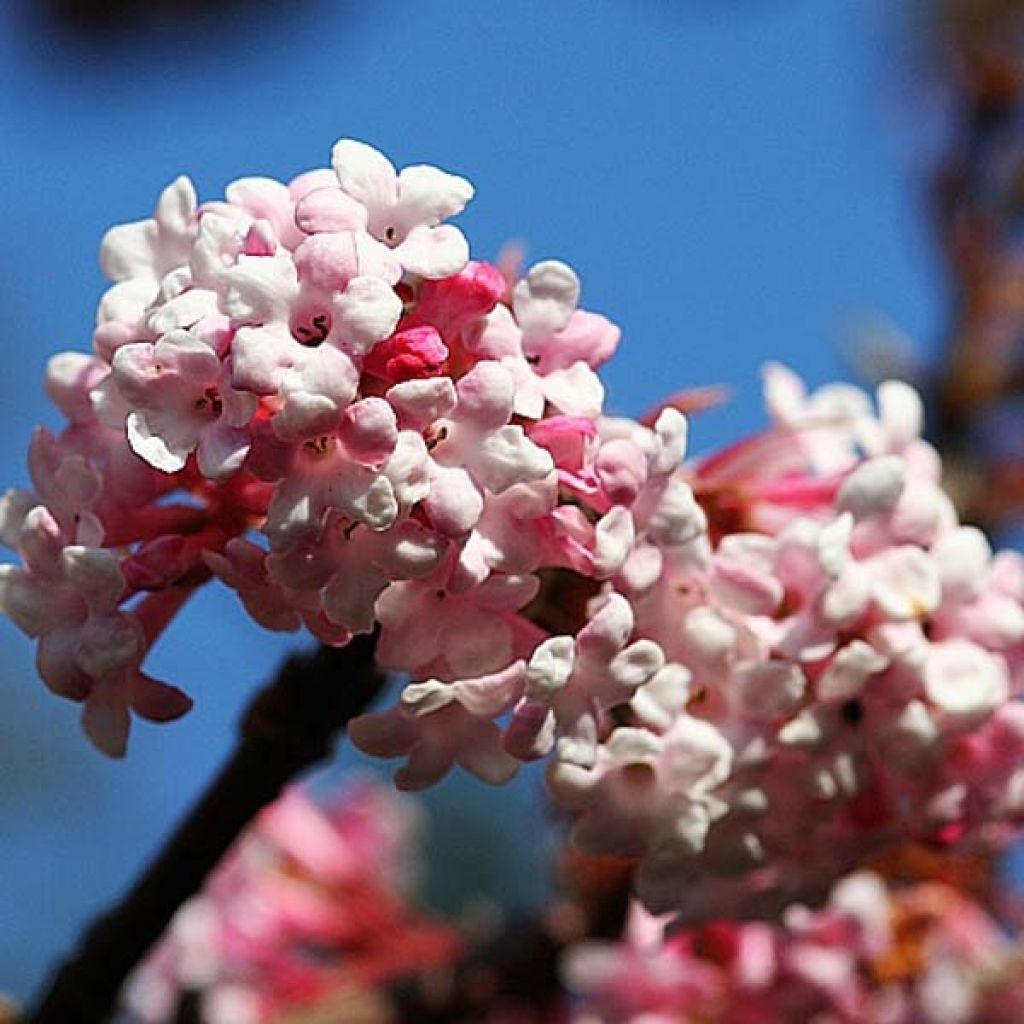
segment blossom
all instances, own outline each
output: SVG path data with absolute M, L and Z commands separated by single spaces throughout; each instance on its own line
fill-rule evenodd
M 389 161 L 370 146 L 351 140 L 341 140 L 333 149 L 332 162 L 341 189 L 365 208 L 367 229 L 378 240 L 392 247 L 405 269 L 428 278 L 442 278 L 458 272 L 468 260 L 468 247 L 459 229 L 441 222 L 461 212 L 475 192 L 466 179 L 424 165 L 410 166 L 397 173 Z
M 544 524 L 540 563 L 594 582 L 569 631 L 553 630 L 522 647 L 488 638 L 486 661 L 460 674 L 454 662 L 418 666 L 411 654 L 396 663 L 415 674 L 430 671 L 438 678 L 406 688 L 401 710 L 358 724 L 354 736 L 374 753 L 422 758 L 433 748 L 432 772 L 402 768 L 420 779 L 472 760 L 465 745 L 475 741 L 493 764 L 548 756 L 550 792 L 574 820 L 574 840 L 589 851 L 635 857 L 637 894 L 649 908 L 697 921 L 719 913 L 772 917 L 794 899 L 821 900 L 835 877 L 901 835 L 947 845 L 981 833 L 1005 837 L 1020 820 L 1019 776 L 994 772 L 1023 753 L 1012 694 L 1020 691 L 1020 606 L 1003 603 L 1017 588 L 1017 556 L 993 553 L 975 531 L 957 525 L 941 493 L 930 489 L 935 462 L 913 432 L 874 417 L 866 396 L 855 418 L 828 424 L 836 452 L 822 474 L 798 431 L 770 432 L 680 469 L 686 430 L 679 413 L 664 411 L 654 429 L 625 421 L 569 419 L 560 414 L 539 422 L 530 434 L 551 453 L 562 490 L 574 503 L 537 509 Z M 402 636 L 416 652 L 444 649 L 444 609 L 425 582 L 416 584 L 428 602 L 403 619 Z M 473 636 L 512 635 L 513 618 L 472 625 Z M 907 392 L 883 387 L 882 409 L 912 406 Z M 613 559 L 609 552 L 606 522 L 622 522 Z M 977 604 L 1000 611 L 986 632 Z M 479 772 L 492 783 L 512 769 Z M 469 609 L 455 621 L 475 622 Z
M 503 296 L 488 268 L 467 267 L 468 247 L 459 230 L 446 222 L 468 203 L 473 189 L 464 179 L 424 165 L 395 172 L 385 157 L 363 144 L 345 139 L 334 148 L 333 167 L 310 171 L 286 185 L 268 178 L 242 178 L 228 186 L 223 200 L 199 203 L 186 177 L 166 188 L 152 218 L 112 229 L 104 239 L 100 263 L 115 283 L 100 302 L 93 356 L 65 353 L 51 361 L 47 387 L 70 423 L 58 437 L 39 431 L 30 454 L 35 491 L 9 493 L 3 500 L 3 539 L 26 559 L 25 568 L 7 567 L 4 608 L 49 651 L 60 630 L 19 608 L 67 609 L 76 629 L 96 630 L 97 614 L 58 570 L 43 570 L 27 551 L 22 523 L 36 506 L 52 521 L 53 562 L 77 544 L 121 582 L 101 602 L 104 616 L 125 630 L 125 671 L 132 672 L 173 613 L 156 614 L 148 636 L 127 604 L 168 609 L 214 574 L 236 588 L 257 620 L 273 629 L 306 625 L 324 642 L 339 644 L 372 627 L 385 591 L 437 569 L 454 538 L 467 543 L 490 498 L 545 480 L 553 472 L 549 455 L 512 421 L 515 381 L 500 364 L 468 357 L 462 341 Z M 55 683 L 64 696 L 96 702 L 109 685 Z M 473 546 L 492 544 L 512 510 L 490 515 Z M 104 740 L 107 751 L 121 751 L 126 720 L 119 710 L 118 740 Z M 58 672 L 46 655 L 49 678 Z
M 132 1021 L 157 1023 L 172 1018 L 179 1000 L 187 994 L 198 996 L 204 1020 L 212 1024 L 260 1024 L 278 1019 L 282 1013 L 317 1009 L 331 999 L 367 997 L 382 986 L 430 966 L 450 963 L 460 944 L 454 931 L 419 914 L 408 904 L 418 876 L 418 846 L 422 823 L 410 804 L 375 784 L 364 781 L 351 784 L 322 806 L 300 789 L 291 789 L 267 808 L 234 846 L 198 895 L 180 909 L 163 939 L 127 983 L 123 1001 Z
M 41 678 L 56 694 L 83 702 L 83 727 L 104 753 L 122 755 L 128 728 L 128 708 L 157 722 L 179 717 L 191 707 L 191 701 L 177 689 L 146 676 L 138 669 L 147 646 L 146 612 L 154 613 L 155 604 L 131 614 L 117 610 L 128 585 L 117 559 L 109 550 L 64 542 L 61 529 L 45 507 L 38 504 L 26 514 L 19 536 L 19 548 L 26 567 L 0 566 L 0 607 L 30 635 L 39 637 L 37 665 Z
M 188 455 L 196 451 L 200 473 L 211 480 L 230 475 L 240 467 L 249 449 L 249 436 L 245 428 L 257 404 L 255 397 L 237 392 L 230 386 L 228 372 L 215 351 L 187 331 L 175 330 L 164 335 L 154 344 L 144 342 L 124 345 L 116 351 L 112 365 L 113 381 L 121 398 L 133 407 L 124 422 L 132 450 L 156 469 L 172 474 L 184 468 Z
M 185 711 L 188 698 L 146 676 L 141 662 L 188 595 L 214 577 L 236 590 L 253 619 L 268 629 L 305 628 L 325 644 L 379 629 L 378 662 L 410 677 L 397 706 L 353 723 L 353 738 L 377 755 L 403 757 L 401 785 L 427 786 L 458 764 L 494 784 L 508 780 L 523 761 L 546 757 L 549 786 L 581 846 L 633 857 L 637 892 L 648 909 L 695 921 L 726 911 L 770 918 L 795 899 L 821 902 L 836 878 L 899 837 L 945 846 L 1004 843 L 1024 815 L 1024 730 L 1017 698 L 1024 669 L 1024 562 L 960 523 L 942 484 L 940 455 L 922 438 L 923 404 L 910 387 L 889 380 L 872 396 L 844 384 L 809 391 L 793 371 L 771 364 L 765 374 L 766 429 L 715 452 L 688 456 L 689 426 L 673 398 L 643 421 L 607 414 L 599 369 L 619 345 L 618 327 L 581 307 L 582 283 L 568 264 L 548 259 L 513 275 L 474 258 L 453 223 L 474 192 L 464 178 L 418 164 L 400 171 L 366 143 L 340 140 L 330 162 L 286 182 L 243 177 L 220 200 L 200 203 L 184 178 L 165 190 L 153 218 L 109 232 L 101 261 L 115 283 L 99 303 L 93 355 L 65 354 L 50 361 L 46 387 L 68 422 L 58 434 L 38 430 L 29 449 L 32 490 L 11 492 L 0 501 L 0 538 L 22 561 L 0 573 L 0 608 L 39 642 L 40 673 L 61 696 L 85 702 L 89 735 L 110 753 L 121 753 L 131 711 L 162 719 Z
M 608 1024 L 633 1024 L 690 1019 L 734 1021 L 831 1020 L 862 1024 L 884 1020 L 893 1024 L 977 1024 L 1015 1021 L 1024 984 L 1019 946 L 1007 937 L 1000 922 L 977 900 L 943 882 L 925 881 L 900 888 L 868 870 L 840 878 L 821 910 L 793 904 L 777 924 L 721 920 L 663 937 L 663 923 L 633 905 L 625 935 L 617 942 L 583 941 L 570 949 L 563 964 L 564 981 L 577 1000 L 572 1022 L 602 1021 Z

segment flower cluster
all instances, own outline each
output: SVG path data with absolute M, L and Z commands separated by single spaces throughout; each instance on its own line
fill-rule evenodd
M 563 263 L 541 263 L 513 288 L 496 267 L 469 261 L 466 238 L 443 220 L 461 211 L 474 192 L 466 180 L 423 165 L 396 171 L 381 153 L 346 139 L 333 148 L 333 167 L 305 173 L 288 185 L 264 178 L 241 179 L 227 187 L 225 200 L 198 205 L 192 184 L 181 177 L 163 192 L 153 218 L 113 228 L 102 241 L 101 266 L 114 283 L 100 301 L 92 356 L 65 352 L 49 362 L 46 389 L 70 423 L 60 436 L 37 430 L 29 458 L 34 490 L 8 492 L 0 506 L 0 538 L 20 553 L 23 565 L 0 568 L 0 608 L 39 643 L 39 674 L 55 693 L 85 703 L 84 728 L 107 753 L 123 754 L 131 710 L 156 721 L 177 717 L 191 706 L 185 694 L 144 674 L 140 664 L 153 641 L 194 588 L 214 574 L 236 590 L 256 621 L 273 630 L 306 627 L 323 642 L 338 645 L 383 620 L 385 657 L 395 669 L 425 666 L 457 676 L 484 671 L 540 634 L 514 625 L 513 614 L 533 595 L 540 538 L 521 537 L 520 520 L 555 509 L 558 488 L 549 438 L 530 436 L 543 420 L 566 436 L 600 411 L 603 391 L 592 368 L 612 354 L 620 332 L 603 318 L 577 309 L 579 280 Z M 407 624 L 451 596 L 435 636 Z
M 663 943 L 659 922 L 634 905 L 624 939 L 617 943 L 584 942 L 571 949 L 564 964 L 565 982 L 579 1000 L 571 1016 L 573 1024 L 666 1024 L 682 1020 L 750 1024 L 800 1020 L 854 1024 L 1006 1024 L 1018 1020 L 1024 994 L 1024 955 L 988 910 L 961 891 L 939 882 L 924 882 L 903 889 L 887 887 L 878 875 L 864 871 L 844 877 L 833 889 L 825 907 L 817 911 L 793 904 L 779 924 L 721 921 L 677 933 Z
M 413 973 L 451 962 L 461 942 L 452 929 L 423 917 L 409 907 L 409 891 L 418 866 L 415 860 L 419 819 L 409 802 L 368 782 L 352 786 L 326 806 L 319 806 L 300 790 L 290 790 L 262 814 L 230 852 L 200 894 L 180 909 L 164 938 L 127 985 L 124 1002 L 132 1021 L 157 1023 L 173 1019 L 181 999 L 198 999 L 200 1018 L 208 1024 L 262 1024 L 327 1000 L 352 1009 L 374 1000 L 377 989 Z
M 423 785 L 455 760 L 492 782 L 512 774 L 518 761 L 550 755 L 549 785 L 557 801 L 573 815 L 575 840 L 587 851 L 637 858 L 637 890 L 648 907 L 698 920 L 725 915 L 772 917 L 794 899 L 821 900 L 833 880 L 885 845 L 909 836 L 944 846 L 1004 840 L 1024 809 L 1024 708 L 1010 697 L 1019 690 L 1024 639 L 1024 561 L 1012 552 L 994 555 L 978 530 L 960 525 L 939 483 L 937 453 L 920 438 L 922 407 L 911 389 L 891 381 L 879 390 L 878 409 L 857 389 L 832 386 L 810 396 L 788 370 L 772 366 L 765 377 L 772 429 L 682 469 L 683 419 L 664 411 L 651 428 L 607 416 L 594 420 L 595 446 L 555 450 L 560 486 L 576 500 L 553 513 L 564 518 L 587 509 L 607 538 L 592 550 L 611 553 L 598 573 L 592 561 L 568 562 L 578 575 L 605 578 L 578 630 L 548 636 L 525 658 L 474 679 L 413 681 L 397 708 L 356 722 L 352 735 L 372 753 L 408 755 L 399 783 Z M 609 447 L 619 458 L 614 484 L 600 474 Z
M 101 301 L 92 356 L 67 354 L 50 361 L 47 389 L 70 422 L 59 438 L 39 430 L 29 452 L 34 492 L 9 492 L 0 506 L 0 537 L 20 552 L 23 565 L 0 567 L 0 607 L 39 642 L 39 674 L 56 693 L 85 702 L 84 727 L 106 752 L 123 752 L 130 710 L 157 720 L 184 713 L 189 698 L 141 671 L 147 649 L 191 591 L 214 575 L 236 590 L 252 617 L 269 629 L 306 628 L 330 645 L 378 627 L 380 663 L 411 678 L 395 708 L 353 722 L 352 739 L 373 755 L 403 757 L 400 786 L 429 786 L 457 763 L 492 784 L 507 781 L 524 761 L 548 757 L 550 786 L 584 849 L 636 858 L 638 891 L 648 907 L 689 917 L 771 915 L 794 899 L 822 900 L 834 879 L 886 844 L 907 836 L 942 845 L 999 842 L 1024 810 L 1024 708 L 1015 702 L 1024 659 L 1024 562 L 960 523 L 939 483 L 939 457 L 921 437 L 922 407 L 912 389 L 889 381 L 872 401 L 856 389 L 832 386 L 810 395 L 788 369 L 767 370 L 768 431 L 686 465 L 687 422 L 674 399 L 643 423 L 607 415 L 597 369 L 615 352 L 620 331 L 603 317 L 579 309 L 580 281 L 566 264 L 546 260 L 518 279 L 470 258 L 465 237 L 447 222 L 473 195 L 466 180 L 422 165 L 400 171 L 363 143 L 336 144 L 332 164 L 289 183 L 244 178 L 228 187 L 224 201 L 199 205 L 185 178 L 166 189 L 153 219 L 112 229 L 101 254 L 113 286 Z

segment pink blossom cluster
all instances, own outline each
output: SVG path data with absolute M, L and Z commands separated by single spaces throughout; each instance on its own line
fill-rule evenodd
M 290 790 L 257 819 L 197 896 L 179 911 L 161 942 L 131 978 L 123 997 L 130 1019 L 141 1024 L 172 1021 L 181 998 L 198 999 L 199 1017 L 207 1024 L 264 1024 L 327 1000 L 357 1008 L 383 986 L 411 974 L 449 963 L 460 949 L 456 932 L 417 913 L 410 904 L 410 891 L 416 879 L 420 817 L 409 801 L 368 781 L 352 785 L 321 807 L 300 789 Z
M 878 875 L 863 870 L 839 880 L 824 907 L 816 911 L 799 904 L 790 906 L 779 923 L 719 921 L 662 938 L 662 923 L 634 904 L 624 938 L 618 942 L 583 942 L 570 948 L 563 965 L 564 980 L 575 997 L 571 1024 L 677 1024 L 680 1020 L 722 1024 L 775 1024 L 782 1021 L 812 1021 L 816 1024 L 1015 1024 L 1024 1001 L 1024 951 L 988 909 L 966 894 L 941 882 L 924 882 L 902 889 L 888 887 Z
M 85 703 L 84 728 L 107 753 L 123 753 L 130 712 L 165 720 L 187 711 L 189 698 L 141 670 L 146 651 L 189 594 L 213 575 L 235 589 L 254 620 L 270 629 L 306 628 L 330 645 L 379 626 L 379 662 L 411 678 L 395 708 L 354 721 L 352 739 L 371 754 L 405 758 L 396 778 L 406 789 L 431 785 L 457 763 L 492 784 L 509 780 L 523 762 L 548 757 L 550 787 L 584 849 L 636 858 L 638 891 L 648 907 L 689 917 L 772 915 L 794 899 L 823 900 L 833 880 L 882 846 L 908 836 L 941 845 L 1000 842 L 1024 808 L 1024 710 L 1017 702 L 1024 651 L 1024 562 L 957 521 L 934 450 L 921 439 L 922 404 L 909 387 L 889 381 L 873 401 L 856 389 L 832 385 L 810 395 L 788 369 L 770 366 L 765 379 L 770 429 L 686 466 L 687 422 L 672 400 L 643 423 L 606 414 L 598 369 L 616 349 L 620 331 L 604 317 L 579 309 L 580 281 L 566 264 L 545 260 L 517 280 L 470 258 L 463 234 L 448 222 L 473 196 L 466 180 L 423 165 L 398 171 L 370 146 L 344 139 L 333 148 L 332 165 L 285 184 L 251 177 L 229 185 L 224 201 L 199 205 L 186 178 L 167 188 L 152 219 L 111 229 L 102 246 L 103 269 L 116 282 L 101 300 L 92 356 L 65 354 L 50 361 L 47 389 L 70 423 L 58 437 L 39 430 L 29 451 L 34 492 L 9 492 L 0 505 L 0 537 L 20 552 L 22 565 L 0 567 L 0 607 L 39 643 L 39 674 L 56 693 Z
M 38 429 L 28 456 L 34 490 L 8 492 L 0 506 L 0 539 L 20 553 L 22 565 L 0 567 L 0 608 L 38 642 L 38 671 L 53 692 L 84 703 L 83 726 L 106 753 L 123 754 L 131 711 L 156 721 L 177 717 L 191 706 L 186 696 L 140 669 L 150 645 L 194 588 L 214 574 L 236 590 L 254 619 L 271 630 L 306 627 L 324 643 L 338 645 L 382 622 L 382 657 L 391 667 L 461 676 L 488 670 L 542 635 L 515 616 L 537 588 L 530 571 L 547 558 L 541 551 L 571 543 L 582 561 L 606 531 L 575 519 L 564 540 L 520 525 L 554 510 L 559 501 L 551 445 L 590 427 L 604 395 L 593 369 L 615 349 L 620 332 L 604 318 L 576 309 L 580 282 L 564 263 L 542 262 L 513 287 L 496 267 L 470 261 L 465 237 L 445 219 L 461 211 L 474 192 L 466 180 L 425 165 L 396 170 L 378 151 L 345 139 L 333 147 L 332 168 L 310 171 L 286 185 L 268 178 L 243 178 L 227 187 L 225 200 L 199 205 L 189 179 L 179 178 L 163 192 L 153 218 L 109 230 L 100 249 L 103 271 L 115 282 L 99 303 L 92 355 L 65 353 L 50 360 L 45 384 L 69 424 L 59 436 Z
M 398 783 L 421 786 L 456 761 L 492 782 L 511 775 L 520 761 L 549 755 L 548 787 L 574 820 L 574 840 L 587 852 L 635 857 L 637 892 L 648 907 L 694 921 L 723 916 L 774 916 L 794 899 L 823 900 L 832 881 L 880 849 L 907 836 L 943 846 L 1004 842 L 1024 811 L 1024 708 L 1017 702 L 1024 649 L 1024 560 L 1014 553 L 994 554 L 979 530 L 959 525 L 951 502 L 939 485 L 939 457 L 920 437 L 922 408 L 914 391 L 893 381 L 880 387 L 876 406 L 859 390 L 833 385 L 809 396 L 793 374 L 777 365 L 766 372 L 766 397 L 774 423 L 768 431 L 679 469 L 686 434 L 682 417 L 663 411 L 653 428 L 605 416 L 593 421 L 597 446 L 553 450 L 562 491 L 616 538 L 599 572 L 590 563 L 568 564 L 578 573 L 604 580 L 579 630 L 545 637 L 528 656 L 477 678 L 416 680 L 407 687 L 397 708 L 354 722 L 353 738 L 373 753 L 408 756 Z M 598 460 L 610 446 L 637 470 L 606 513 Z

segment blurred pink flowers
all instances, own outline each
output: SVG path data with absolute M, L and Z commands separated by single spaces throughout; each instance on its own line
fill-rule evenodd
M 328 999 L 358 1001 L 371 998 L 379 987 L 453 960 L 461 943 L 454 931 L 417 913 L 408 900 L 416 877 L 419 819 L 410 803 L 367 781 L 354 785 L 323 808 L 298 789 L 290 791 L 268 808 L 238 843 L 199 895 L 180 910 L 163 941 L 129 983 L 125 1001 L 135 1020 L 155 1023 L 172 1019 L 179 999 L 198 996 L 205 1024 L 262 1024 Z
M 574 1024 L 667 1024 L 683 1020 L 722 1024 L 773 1024 L 784 1021 L 812 1021 L 830 1024 L 1010 1024 L 1018 1019 L 1024 995 L 1023 952 L 986 908 L 956 889 L 938 882 L 924 882 L 904 888 L 888 887 L 880 876 L 863 870 L 839 880 L 821 911 L 792 904 L 778 924 L 720 921 L 662 938 L 659 922 L 634 905 L 625 938 L 618 943 L 582 942 L 569 951 L 564 967 L 565 982 L 580 1001 L 571 1018 Z

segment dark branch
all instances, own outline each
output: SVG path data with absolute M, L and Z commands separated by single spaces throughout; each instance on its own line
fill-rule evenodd
M 319 648 L 315 653 L 289 657 L 272 683 L 258 694 L 243 717 L 239 740 L 232 756 L 144 874 L 116 907 L 96 921 L 86 933 L 78 949 L 53 978 L 36 1009 L 25 1015 L 25 1024 L 95 1024 L 108 1019 L 126 977 L 163 933 L 177 909 L 200 889 L 204 881 L 246 826 L 296 775 L 327 756 L 347 723 L 365 710 L 382 688 L 386 677 L 374 666 L 375 637 L 357 637 L 344 648 Z

